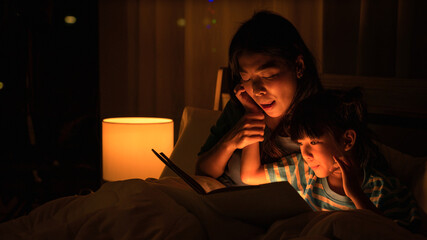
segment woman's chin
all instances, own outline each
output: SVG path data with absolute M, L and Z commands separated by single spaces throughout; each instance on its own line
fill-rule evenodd
M 274 119 L 279 119 L 279 118 L 281 119 L 285 114 L 285 113 L 273 111 L 265 111 L 264 109 L 264 111 L 266 114 L 267 115 L 271 118 Z

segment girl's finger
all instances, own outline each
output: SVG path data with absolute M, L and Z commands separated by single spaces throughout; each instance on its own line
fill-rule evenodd
M 348 167 L 347 166 L 342 160 L 338 157 L 333 156 L 333 158 L 338 165 L 342 172 L 345 172 Z
M 338 160 L 338 158 L 333 155 L 333 158 L 336 163 L 341 167 L 341 162 L 342 161 Z
M 336 161 L 340 164 L 342 164 L 346 166 L 351 166 L 349 162 L 344 156 L 338 157 L 333 156 L 333 157 L 335 160 Z

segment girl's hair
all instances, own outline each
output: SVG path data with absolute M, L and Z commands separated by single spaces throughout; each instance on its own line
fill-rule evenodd
M 296 59 L 301 55 L 303 59 L 305 67 L 302 78 L 297 79 L 297 88 L 292 102 L 278 128 L 272 133 L 270 138 L 265 140 L 263 150 L 263 160 L 282 157 L 285 153 L 275 144 L 274 140 L 278 134 L 283 136 L 288 135 L 289 122 L 296 103 L 300 101 L 322 89 L 315 63 L 313 56 L 304 43 L 296 28 L 285 18 L 277 14 L 267 11 L 261 11 L 255 13 L 252 18 L 242 24 L 232 39 L 229 50 L 229 67 L 232 73 L 230 87 L 229 91 L 234 101 L 238 101 L 235 97 L 233 90 L 236 85 L 241 82 L 240 70 L 238 59 L 243 53 L 258 53 L 281 58 L 287 63 L 290 69 L 296 69 Z
M 364 169 L 367 168 L 385 169 L 387 163 L 375 144 L 372 141 L 372 133 L 367 126 L 366 119 L 366 108 L 362 98 L 362 93 L 360 88 L 354 88 L 348 91 L 329 90 L 321 92 L 302 101 L 297 105 L 292 118 L 290 131 L 291 139 L 295 141 L 305 137 L 314 138 L 318 138 L 328 133 L 334 136 L 335 140 L 341 142 L 345 131 L 351 129 L 356 132 L 356 139 L 355 144 L 352 150 L 354 157 L 360 161 L 360 167 Z

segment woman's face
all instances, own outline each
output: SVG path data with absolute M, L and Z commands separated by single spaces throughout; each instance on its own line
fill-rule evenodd
M 239 57 L 238 61 L 240 68 L 240 74 L 242 79 L 241 83 L 247 93 L 264 111 L 269 117 L 276 118 L 284 116 L 294 97 L 297 86 L 295 70 L 290 68 L 282 58 L 256 53 L 255 54 L 247 53 Z

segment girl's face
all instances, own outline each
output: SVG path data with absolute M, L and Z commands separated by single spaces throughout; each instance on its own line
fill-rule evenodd
M 325 134 L 318 138 L 313 139 L 306 136 L 302 139 L 299 139 L 298 142 L 300 146 L 301 153 L 304 159 L 309 166 L 314 171 L 316 176 L 320 178 L 324 178 L 327 177 L 333 173 L 340 171 L 338 165 L 333 158 L 333 155 L 337 157 L 342 155 L 343 149 L 338 144 L 334 137 L 330 134 Z
M 247 93 L 264 111 L 269 117 L 276 118 L 284 116 L 292 101 L 296 92 L 297 84 L 295 75 L 295 71 L 289 68 L 285 61 L 280 58 L 257 53 L 253 54 L 249 53 L 245 53 L 237 59 L 240 67 L 240 74 L 242 79 L 241 83 Z

